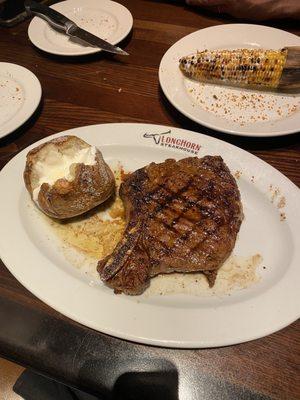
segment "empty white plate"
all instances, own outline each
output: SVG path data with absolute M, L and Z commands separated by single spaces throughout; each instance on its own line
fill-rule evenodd
M 207 49 L 211 50 L 222 49 L 251 48 L 278 49 L 287 46 L 300 46 L 300 38 L 290 33 L 277 29 L 263 26 L 247 24 L 228 24 L 203 29 L 186 36 L 177 42 L 166 52 L 161 61 L 159 71 L 160 84 L 164 93 L 168 99 L 179 111 L 192 120 L 210 128 L 220 131 L 238 135 L 263 137 L 283 135 L 300 131 L 300 96 L 296 96 L 271 93 L 199 83 L 184 77 L 179 68 L 179 59 L 183 56 Z
M 64 15 L 73 21 L 80 27 L 101 38 L 114 45 L 126 37 L 132 28 L 133 20 L 131 13 L 122 5 L 113 1 L 105 0 L 100 1 L 94 0 L 67 0 L 50 6 Z M 101 51 L 101 49 L 83 44 L 78 42 L 74 39 L 50 27 L 48 23 L 39 17 L 34 17 L 29 25 L 28 32 L 29 38 L 34 45 L 42 50 L 52 54 L 70 56 L 77 56 L 95 53 Z
M 42 92 L 40 83 L 36 76 L 29 70 L 19 65 L 2 62 L 0 64 L 0 138 L 4 137 L 18 128 L 34 113 L 40 101 Z

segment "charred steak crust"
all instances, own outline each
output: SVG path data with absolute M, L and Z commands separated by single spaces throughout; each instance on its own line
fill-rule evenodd
M 161 273 L 184 272 L 202 272 L 207 276 L 210 286 L 214 285 L 218 270 L 233 249 L 243 216 L 239 190 L 235 180 L 220 156 L 206 156 L 200 159 L 196 157 L 190 157 L 177 161 L 171 158 L 160 164 L 152 163 L 130 174 L 120 187 L 120 194 L 125 206 L 127 226 L 123 237 L 111 255 L 98 263 L 98 271 L 102 280 L 116 292 L 134 295 L 140 294 L 148 287 L 151 277 Z

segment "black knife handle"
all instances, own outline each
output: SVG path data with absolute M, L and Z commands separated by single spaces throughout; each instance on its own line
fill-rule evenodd
M 53 9 L 49 7 L 31 0 L 25 0 L 24 5 L 27 12 L 29 14 L 33 13 L 36 14 L 47 21 L 50 24 L 54 27 L 58 29 L 66 31 L 67 28 L 70 23 L 73 23 L 69 19 L 60 13 Z

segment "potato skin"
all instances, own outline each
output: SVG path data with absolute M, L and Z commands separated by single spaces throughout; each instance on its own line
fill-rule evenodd
M 65 178 L 59 179 L 52 185 L 45 183 L 42 184 L 39 192 L 37 202 L 39 207 L 44 213 L 53 218 L 61 219 L 65 219 L 80 215 L 88 211 L 107 200 L 115 192 L 115 181 L 113 173 L 103 159 L 102 155 L 98 149 L 95 156 L 96 162 L 94 165 L 86 165 L 82 163 L 76 164 L 74 172 L 75 178 L 71 181 L 66 180 Z M 62 151 L 65 146 L 77 146 L 86 147 L 90 145 L 75 136 L 64 136 L 43 144 L 35 148 L 28 153 L 24 174 L 25 186 L 33 199 L 33 189 L 32 180 L 36 178 L 33 175 L 33 167 L 39 156 L 39 153 L 46 145 L 53 144 L 60 147 Z

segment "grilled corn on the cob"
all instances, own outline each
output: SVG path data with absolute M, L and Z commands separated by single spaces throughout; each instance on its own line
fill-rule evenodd
M 236 50 L 230 50 L 200 51 L 195 54 L 181 58 L 179 62 L 180 70 L 187 76 L 198 81 L 216 83 L 236 86 L 275 89 L 278 87 L 282 73 L 287 57 L 287 49 L 277 50 L 239 49 Z

